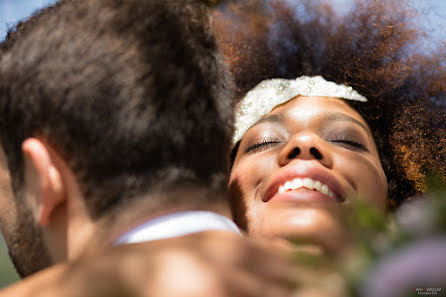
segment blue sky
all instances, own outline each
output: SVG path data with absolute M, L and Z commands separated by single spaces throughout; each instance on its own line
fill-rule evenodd
M 12 26 L 22 19 L 27 17 L 33 13 L 36 10 L 43 7 L 48 5 L 56 0 L 0 0 L 0 39 L 3 39 L 6 34 L 8 28 Z

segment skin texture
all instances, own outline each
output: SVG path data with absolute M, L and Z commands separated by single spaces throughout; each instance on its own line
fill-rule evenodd
M 32 212 L 32 207 L 28 201 L 21 200 L 19 201 L 15 200 L 13 191 L 11 185 L 11 180 L 3 149 L 0 146 L 0 227 L 8 247 L 10 256 L 16 268 L 20 274 L 24 271 L 30 271 L 38 267 L 46 267 L 51 260 L 41 227 L 35 222 Z
M 323 97 L 298 97 L 279 106 L 248 130 L 240 143 L 230 177 L 229 187 L 231 191 L 236 221 L 252 235 L 271 237 L 295 237 L 313 240 L 318 243 L 326 243 L 336 249 L 336 237 L 342 236 L 342 228 L 336 217 L 337 213 L 348 207 L 355 198 L 360 197 L 367 200 L 380 209 L 384 210 L 387 196 L 387 182 L 372 135 L 364 119 L 344 101 L 340 99 Z M 313 190 L 303 189 L 294 190 L 288 194 L 276 195 L 278 186 L 297 177 L 310 178 L 333 183 L 331 189 L 338 187 L 337 192 L 341 202 Z M 360 148 L 351 141 L 361 144 Z
M 0 147 L 0 206 L 0 226 L 7 242 L 11 241 L 10 235 L 13 229 L 16 224 L 17 218 L 17 211 L 16 206 L 13 199 L 13 193 L 11 188 L 11 184 L 9 172 L 7 168 L 5 156 L 3 151 Z
M 287 255 L 277 252 L 272 252 L 263 244 L 231 233 L 211 231 L 170 239 L 115 247 L 102 252 L 98 255 L 91 255 L 82 257 L 68 265 L 58 265 L 37 273 L 21 282 L 0 292 L 0 297 L 25 296 L 68 296 L 72 297 L 147 296 L 242 296 L 246 297 L 257 296 L 289 296 L 296 281 L 295 275 L 304 275 L 289 264 L 290 260 Z

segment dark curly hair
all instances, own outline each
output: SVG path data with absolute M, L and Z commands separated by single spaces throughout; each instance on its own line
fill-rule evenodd
M 257 0 L 253 1 L 241 1 L 221 6 L 215 16 L 214 26 L 218 39 L 235 78 L 239 98 L 262 80 L 275 77 L 294 78 L 303 75 L 321 75 L 330 80 L 350 86 L 369 99 L 367 104 L 350 103 L 367 121 L 373 133 L 389 184 L 388 205 L 391 210 L 409 197 L 427 190 L 427 179 L 430 174 L 438 175 L 442 181 L 446 182 L 446 64 L 446 52 L 443 47 L 425 54 L 413 50 L 425 34 L 415 22 L 417 12 L 405 1 L 356 1 L 351 11 L 345 16 L 337 15 L 329 4 L 318 1 L 285 1 L 275 0 L 267 1 Z
M 174 184 L 198 185 L 206 187 L 215 186 L 214 190 L 227 188 L 225 179 L 229 165 L 224 157 L 230 149 L 232 129 L 232 81 L 211 29 L 208 7 L 197 0 L 160 1 L 148 0 L 65 0 L 39 12 L 12 30 L 0 46 L 0 139 L 6 154 L 15 192 L 19 194 L 23 181 L 23 161 L 21 146 L 25 138 L 37 136 L 50 143 L 70 166 L 78 179 L 92 218 L 99 218 L 119 205 L 160 187 L 164 190 Z

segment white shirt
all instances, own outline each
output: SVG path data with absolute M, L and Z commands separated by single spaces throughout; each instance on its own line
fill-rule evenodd
M 219 230 L 232 232 L 242 234 L 234 222 L 226 217 L 210 211 L 185 211 L 171 214 L 152 219 L 126 232 L 115 241 L 114 245 L 137 243 L 169 238 L 177 237 L 194 233 L 212 230 Z

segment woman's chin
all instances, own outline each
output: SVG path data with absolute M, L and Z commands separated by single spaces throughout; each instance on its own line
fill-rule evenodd
M 348 247 L 348 235 L 341 221 L 342 215 L 342 209 L 338 207 L 334 207 L 332 203 L 328 204 L 320 203 L 302 204 L 291 207 L 286 203 L 271 203 L 268 207 L 264 209 L 265 213 L 261 216 L 261 221 L 254 222 L 250 222 L 250 225 L 255 227 L 249 229 L 249 233 L 253 236 L 274 239 L 285 239 L 295 244 L 296 248 L 310 246 L 320 246 L 325 250 L 329 252 L 340 253 Z

